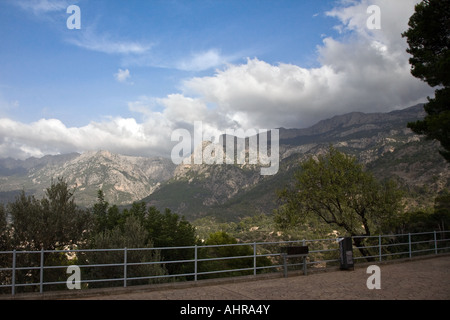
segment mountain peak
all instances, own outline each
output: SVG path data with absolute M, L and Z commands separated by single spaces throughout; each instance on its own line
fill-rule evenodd
M 314 136 L 332 132 L 338 130 L 348 128 L 355 126 L 360 126 L 368 124 L 373 125 L 381 125 L 399 121 L 405 123 L 405 129 L 406 127 L 406 123 L 413 120 L 421 119 L 425 116 L 425 112 L 423 108 L 423 104 L 417 104 L 417 105 L 403 109 L 384 113 L 379 112 L 377 113 L 352 112 L 340 115 L 337 115 L 327 119 L 322 120 L 310 127 L 301 129 L 286 129 L 282 128 L 280 131 L 280 139 L 290 139 L 302 136 Z
M 105 150 L 89 150 L 91 151 L 86 151 L 81 154 L 81 156 L 86 158 L 95 157 L 102 157 L 109 158 L 113 157 L 114 154 L 109 151 Z

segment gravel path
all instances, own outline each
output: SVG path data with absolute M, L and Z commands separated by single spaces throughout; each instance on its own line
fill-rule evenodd
M 450 256 L 441 256 L 439 257 L 407 261 L 398 263 L 379 264 L 381 277 L 381 289 L 367 289 L 367 281 L 371 274 L 367 273 L 367 266 L 356 266 L 354 271 L 335 271 L 312 273 L 306 276 L 301 275 L 282 278 L 261 279 L 250 281 L 204 285 L 199 285 L 183 288 L 174 288 L 166 287 L 159 290 L 120 292 L 88 297 L 76 297 L 84 299 L 111 300 L 231 300 L 367 300 L 392 300 L 396 299 L 409 300 L 450 300 Z

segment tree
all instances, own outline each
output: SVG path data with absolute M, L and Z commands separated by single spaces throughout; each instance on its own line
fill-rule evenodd
M 148 233 L 136 216 L 128 216 L 122 225 L 117 224 L 114 228 L 95 234 L 91 239 L 88 246 L 89 249 L 112 249 L 135 248 L 152 248 L 153 244 L 149 241 Z M 80 256 L 80 262 L 92 264 L 116 264 L 124 260 L 124 253 L 121 249 L 117 251 L 88 251 Z M 140 265 L 127 265 L 127 277 L 132 278 L 164 275 L 166 271 L 161 264 L 152 264 Z M 109 266 L 103 267 L 89 268 L 84 276 L 89 279 L 110 279 L 123 277 L 124 271 L 123 266 Z M 135 263 L 160 261 L 159 250 L 131 250 L 127 252 L 127 263 L 131 264 Z M 116 284 L 98 282 L 100 283 L 90 283 L 90 287 L 101 287 L 114 285 Z M 150 279 L 144 279 L 140 280 L 133 280 L 138 284 L 145 284 L 156 282 Z
M 90 228 L 90 216 L 87 211 L 78 208 L 74 201 L 73 193 L 61 177 L 56 183 L 52 181 L 51 187 L 47 188 L 44 197 L 40 200 L 32 196 L 27 196 L 23 190 L 15 201 L 7 205 L 7 212 L 12 220 L 8 232 L 10 249 L 33 250 L 53 250 L 68 247 L 83 243 L 86 235 L 85 231 Z M 36 268 L 29 270 L 18 270 L 16 274 L 16 282 L 21 283 L 38 283 L 40 279 L 40 272 L 38 268 L 40 264 L 40 254 L 19 254 L 15 263 L 19 267 L 26 266 Z M 67 256 L 60 254 L 45 253 L 44 261 L 46 265 L 62 265 L 67 262 Z M 59 272 L 45 272 L 44 281 L 61 281 Z M 36 287 L 24 287 L 20 290 L 36 290 Z
M 203 272 L 227 270 L 253 268 L 254 264 L 253 257 L 253 247 L 250 245 L 237 245 L 238 243 L 237 239 L 223 231 L 220 231 L 210 234 L 204 245 L 210 246 L 214 246 L 218 245 L 218 247 L 199 248 L 199 258 L 204 259 L 232 257 L 240 256 L 246 258 L 206 261 L 199 262 L 199 272 Z M 220 273 L 216 273 L 211 276 L 213 278 L 228 276 L 235 276 L 247 274 L 253 274 L 252 269 L 247 271 L 239 271 Z M 257 257 L 257 267 L 266 266 L 271 265 L 270 260 L 266 257 Z M 237 246 L 219 246 L 225 244 L 235 245 Z M 206 274 L 205 278 L 209 278 L 210 276 Z
M 0 251 L 6 251 L 10 250 L 10 240 L 9 234 L 10 230 L 7 219 L 6 212 L 4 208 L 3 204 L 0 204 Z M 10 254 L 0 254 L 0 266 L 4 267 L 12 265 L 12 258 Z M 0 283 L 6 283 L 10 282 L 11 276 L 11 272 L 7 271 L 0 271 Z M 5 293 L 7 288 L 0 288 L 0 294 Z
M 91 221 L 89 213 L 86 210 L 79 208 L 75 202 L 74 192 L 70 190 L 66 181 L 62 178 L 58 178 L 56 183 L 52 182 L 50 187 L 46 189 L 45 197 L 41 201 L 42 214 L 44 218 L 43 222 L 47 224 L 43 228 L 47 236 L 46 242 L 43 242 L 43 248 L 47 250 L 52 250 L 66 246 L 71 246 L 85 240 L 85 233 L 91 226 Z
M 432 99 L 428 97 L 428 102 L 424 107 L 427 115 L 423 120 L 414 122 L 408 123 L 408 127 L 418 134 L 425 135 L 427 139 L 435 139 L 439 141 L 443 149 L 439 151 L 446 160 L 450 162 L 450 74 L 448 70 L 450 70 L 450 1 L 434 0 L 425 0 L 415 6 L 415 12 L 411 17 L 409 21 L 409 29 L 401 35 L 407 38 L 409 47 L 406 51 L 412 55 L 409 61 L 412 67 L 411 70 L 412 75 L 426 82 L 432 87 L 441 87 L 435 91 L 435 98 Z
M 4 208 L 3 204 L 0 203 L 0 251 L 6 251 L 10 249 L 9 246 L 9 230 L 6 212 Z M 1 262 L 1 258 L 0 256 L 0 260 Z
M 380 183 L 376 181 L 372 174 L 363 170 L 363 166 L 357 163 L 356 158 L 343 154 L 331 146 L 326 154 L 317 156 L 317 160 L 312 157 L 301 164 L 301 169 L 294 176 L 293 186 L 287 187 L 278 194 L 283 203 L 277 211 L 275 219 L 280 226 L 307 222 L 308 217 L 314 216 L 349 236 L 369 236 L 377 232 L 388 232 L 396 224 L 402 207 L 401 203 L 402 193 L 393 182 Z M 365 237 L 353 238 L 355 246 L 361 247 Z M 366 249 L 360 248 L 359 251 L 365 256 L 371 255 Z
M 147 208 L 146 202 L 134 202 L 130 209 L 123 209 L 121 213 L 117 206 L 110 206 L 104 198 L 102 190 L 98 191 L 98 200 L 92 209 L 95 223 L 91 235 L 91 242 L 95 240 L 100 235 L 108 234 L 113 230 L 120 230 L 124 231 L 124 224 L 129 218 L 133 218 L 146 232 L 146 242 L 151 243 L 155 247 L 171 247 L 194 246 L 196 242 L 195 228 L 187 221 L 176 213 L 172 213 L 170 209 L 166 209 L 164 213 L 162 213 L 154 207 Z M 161 258 L 166 261 L 181 260 L 189 260 L 193 258 L 194 254 L 194 249 L 190 250 L 186 249 L 169 249 L 161 251 Z M 185 273 L 190 268 L 189 264 L 171 263 L 166 266 L 167 270 L 172 274 L 178 274 Z M 98 240 L 95 246 L 99 248 Z
M 171 209 L 167 209 L 162 213 L 154 207 L 150 207 L 148 210 L 148 215 L 145 224 L 150 236 L 154 242 L 155 246 L 167 247 L 180 246 L 188 246 L 195 245 L 196 242 L 195 227 L 190 224 L 184 217 L 180 217 L 178 214 L 171 212 Z
M 95 234 L 101 233 L 106 231 L 114 229 L 118 224 L 124 224 L 124 218 L 121 214 L 120 211 L 116 205 L 110 206 L 108 202 L 105 200 L 103 191 L 98 189 L 97 198 L 97 203 L 94 204 L 92 208 L 93 217 L 94 221 L 93 232 Z
M 441 231 L 448 229 L 450 222 L 450 192 L 448 189 L 444 189 L 441 194 L 440 194 L 435 198 L 434 211 L 432 218 L 435 223 L 434 227 Z
M 190 224 L 184 217 L 180 217 L 177 213 L 172 213 L 170 209 L 166 209 L 164 213 L 162 213 L 154 207 L 149 207 L 144 223 L 146 230 L 148 230 L 150 239 L 152 240 L 155 247 L 169 247 L 192 246 L 196 245 L 196 240 L 195 227 Z M 167 249 L 161 251 L 161 255 L 164 261 L 185 260 L 191 260 L 194 256 L 194 249 Z M 193 270 L 193 265 L 177 263 L 166 264 L 166 267 L 170 274 L 180 274 L 194 271 Z
M 67 183 L 61 177 L 56 183 L 52 182 L 51 186 L 47 188 L 44 196 L 40 201 L 33 196 L 26 196 L 23 190 L 14 202 L 8 204 L 8 210 L 12 220 L 12 245 L 30 250 L 53 250 L 67 246 L 71 246 L 84 240 L 85 236 L 85 231 L 90 228 L 90 221 L 89 214 L 84 210 L 78 208 L 74 201 L 73 192 L 69 190 Z

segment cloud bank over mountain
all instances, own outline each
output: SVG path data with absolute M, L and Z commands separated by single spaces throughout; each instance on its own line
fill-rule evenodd
M 178 91 L 159 98 L 145 94 L 127 103 L 128 111 L 132 112 L 133 117 L 107 116 L 101 121 L 92 121 L 85 126 L 69 127 L 57 119 L 43 119 L 28 123 L 0 117 L 0 157 L 24 158 L 32 156 L 103 149 L 122 154 L 137 155 L 169 155 L 174 143 L 170 141 L 171 131 L 180 128 L 192 129 L 194 121 L 203 121 L 207 136 L 224 133 L 226 129 L 242 129 L 300 128 L 309 126 L 324 118 L 353 111 L 372 112 L 383 112 L 407 107 L 423 101 L 433 92 L 427 85 L 411 76 L 405 39 L 400 36 L 407 28 L 408 19 L 413 13 L 416 0 L 393 1 L 389 0 L 357 1 L 343 1 L 324 14 L 336 20 L 335 29 L 339 31 L 339 37 L 324 36 L 321 45 L 317 47 L 316 67 L 304 67 L 286 62 L 270 63 L 256 57 L 249 57 L 242 63 L 234 63 L 215 49 L 196 54 L 186 54 L 186 59 L 173 63 L 172 67 L 184 70 L 200 71 L 217 67 L 212 74 L 187 77 L 180 82 Z M 368 5 L 378 5 L 381 10 L 381 30 L 371 30 L 367 28 L 367 9 Z M 118 71 L 115 77 L 118 82 L 126 83 L 130 76 L 129 68 Z M 108 48 L 103 49 L 80 43 L 75 44 L 86 49 L 108 52 Z M 140 44 L 134 42 L 134 48 L 141 48 Z M 145 47 L 144 53 L 152 49 Z

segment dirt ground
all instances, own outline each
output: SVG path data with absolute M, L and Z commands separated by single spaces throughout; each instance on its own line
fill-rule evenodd
M 76 297 L 80 299 L 113 300 L 250 300 L 397 300 L 450 300 L 450 255 L 437 257 L 385 264 L 379 264 L 380 276 L 380 289 L 369 289 L 367 285 L 368 280 L 373 274 L 367 270 L 368 265 L 358 266 L 352 271 L 334 271 L 315 273 L 311 273 L 306 276 L 301 275 L 249 281 L 195 286 L 182 288 L 164 288 L 157 290 L 112 293 L 89 297 Z

